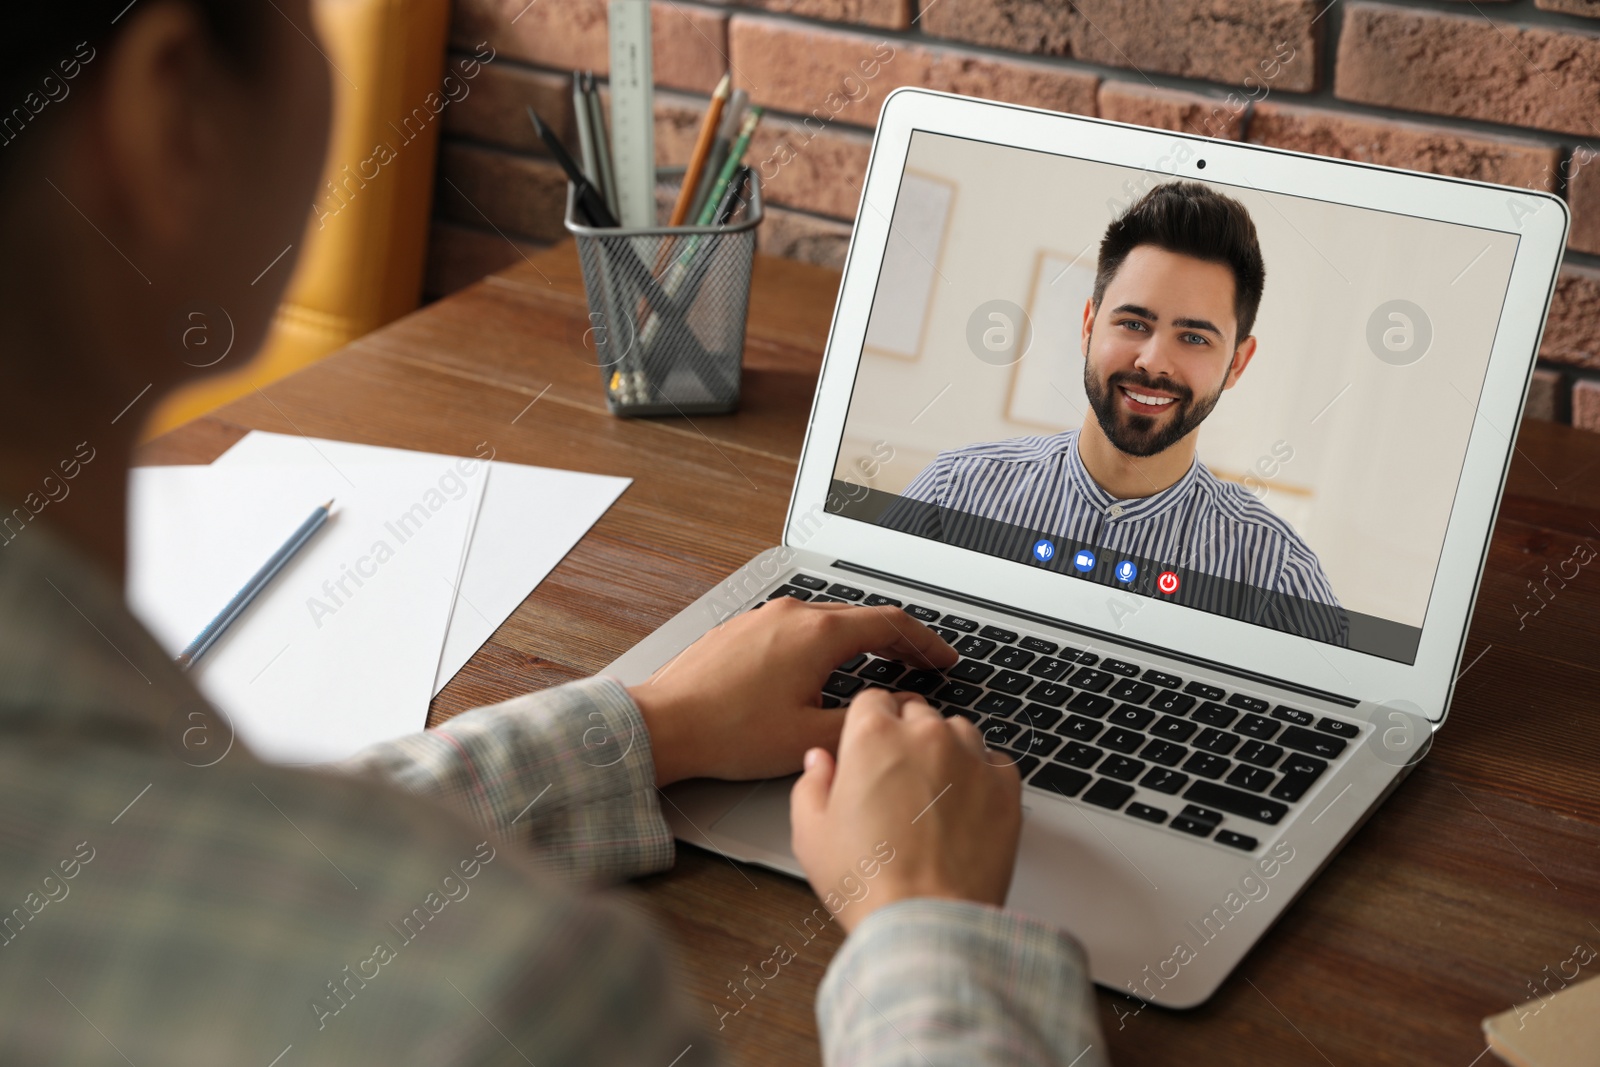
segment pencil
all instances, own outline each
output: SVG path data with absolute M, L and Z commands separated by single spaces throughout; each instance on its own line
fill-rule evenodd
M 669 219 L 668 226 L 680 226 L 688 216 L 702 172 L 714 143 L 722 111 L 728 97 L 730 85 L 730 74 L 724 73 L 712 96 L 674 206 Z
M 176 658 L 175 663 L 180 669 L 187 670 L 203 655 L 326 522 L 334 501 L 330 500 L 315 510 L 274 554 L 261 567 L 246 584 Z

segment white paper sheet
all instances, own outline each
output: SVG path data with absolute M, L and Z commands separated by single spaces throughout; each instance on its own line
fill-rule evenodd
M 632 479 L 491 461 L 481 508 L 478 512 L 432 691 L 435 695 L 454 676 L 628 487 Z M 320 466 L 385 460 L 450 459 L 436 454 L 255 431 L 246 436 L 212 465 L 301 463 Z
M 335 462 L 136 468 L 130 475 L 128 599 L 131 607 L 173 655 L 186 646 L 319 504 L 335 499 L 332 517 L 192 670 L 192 677 L 209 699 L 227 713 L 240 737 L 264 759 L 287 763 L 315 763 L 345 758 L 369 744 L 423 729 L 471 524 L 481 503 L 487 465 L 424 455 L 409 462 Z

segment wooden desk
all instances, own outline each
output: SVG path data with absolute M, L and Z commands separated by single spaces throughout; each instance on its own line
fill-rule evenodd
M 1552 979 L 1580 941 L 1600 948 L 1600 561 L 1587 565 L 1521 624 L 1512 606 L 1539 607 L 1526 586 L 1585 544 L 1600 552 L 1600 436 L 1532 422 L 1522 432 L 1454 706 L 1430 756 L 1320 877 L 1206 1006 L 1178 1014 L 1100 992 L 1102 1026 L 1116 1064 L 1470 1064 L 1482 1049 L 1478 1019 L 1531 998 L 1533 984 Z M 757 261 L 742 406 L 737 416 L 630 421 L 608 415 L 584 336 L 588 323 L 574 250 L 564 244 L 370 336 L 322 363 L 150 443 L 141 462 L 208 462 L 250 428 L 470 455 L 484 441 L 504 460 L 631 476 L 634 485 L 433 703 L 432 723 L 468 708 L 594 673 L 760 549 L 777 543 L 838 283 L 837 273 L 776 260 Z M 728 985 L 758 965 L 816 902 L 803 884 L 684 846 L 675 869 L 625 889 L 678 944 L 683 990 L 733 1064 L 816 1064 L 820 1059 L 812 1007 L 816 987 L 839 939 L 820 936 L 718 1034 L 716 1007 L 729 1008 Z

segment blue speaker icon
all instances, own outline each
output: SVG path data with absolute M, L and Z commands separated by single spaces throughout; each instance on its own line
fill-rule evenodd
M 1035 543 L 1032 550 L 1035 557 L 1039 562 L 1044 563 L 1049 562 L 1055 556 L 1055 548 L 1052 542 L 1042 539 Z

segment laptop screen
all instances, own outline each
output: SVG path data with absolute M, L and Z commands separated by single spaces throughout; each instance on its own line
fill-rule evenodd
M 1413 664 L 1517 246 L 1517 235 L 1415 217 L 921 131 L 912 134 L 827 503 L 829 511 L 1106 587 L 1104 619 L 1077 620 L 1111 631 L 1153 598 Z

